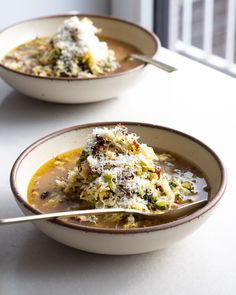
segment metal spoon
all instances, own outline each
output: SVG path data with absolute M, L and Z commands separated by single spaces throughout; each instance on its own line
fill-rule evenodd
M 127 209 L 120 208 L 102 209 L 80 210 L 75 211 L 61 212 L 42 214 L 21 217 L 2 219 L 0 219 L 0 225 L 19 223 L 31 221 L 44 220 L 54 219 L 58 217 L 70 217 L 80 215 L 89 215 L 106 214 L 119 213 L 136 214 L 141 215 L 146 217 L 167 219 L 168 218 L 174 218 L 174 219 L 182 217 L 195 211 L 205 206 L 209 202 L 206 200 L 202 200 L 191 203 L 188 203 L 180 206 L 175 209 L 171 209 L 159 214 L 155 213 L 144 212 L 139 210 Z
M 144 55 L 136 54 L 130 54 L 129 57 L 131 58 L 140 60 L 146 63 L 152 64 L 153 65 L 157 67 L 170 73 L 177 70 L 178 69 L 174 67 L 166 64 L 162 62 L 156 60 L 152 58 L 148 57 Z

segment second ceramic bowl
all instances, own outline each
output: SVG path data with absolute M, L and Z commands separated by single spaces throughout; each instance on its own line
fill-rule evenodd
M 147 66 L 143 64 L 127 71 L 109 75 L 105 77 L 85 78 L 54 78 L 42 77 L 21 73 L 10 69 L 0 63 L 0 75 L 3 80 L 20 92 L 27 95 L 38 99 L 52 102 L 72 104 L 98 101 L 118 96 L 129 88 L 135 85 L 139 81 Z M 160 43 L 158 39 L 154 34 L 139 26 L 133 23 L 112 17 L 95 15 L 81 15 L 76 16 L 90 18 L 98 28 L 102 28 L 104 36 L 118 39 L 127 43 L 135 47 L 144 54 L 150 57 L 155 57 L 160 47 Z M 23 43 L 32 40 L 37 37 L 41 37 L 52 36 L 56 31 L 58 26 L 62 24 L 64 20 L 70 17 L 68 14 L 48 17 L 38 18 L 22 22 L 12 26 L 0 32 L 0 60 L 12 49 Z

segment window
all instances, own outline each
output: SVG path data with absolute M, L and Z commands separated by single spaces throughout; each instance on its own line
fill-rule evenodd
M 149 29 L 154 30 L 160 38 L 163 46 L 221 70 L 231 75 L 236 76 L 236 52 L 235 48 L 236 38 L 236 0 L 128 0 L 113 0 L 111 7 L 112 14 L 121 17 L 125 18 L 138 23 Z
M 168 48 L 207 64 L 234 76 L 236 76 L 236 53 L 235 49 L 236 37 L 236 0 L 170 0 L 168 8 L 168 22 L 169 26 L 168 35 Z

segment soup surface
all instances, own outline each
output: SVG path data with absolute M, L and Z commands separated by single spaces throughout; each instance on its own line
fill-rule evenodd
M 50 47 L 49 38 L 38 38 L 21 45 L 12 50 L 6 55 L 2 61 L 4 65 L 14 70 L 30 74 L 48 77 L 59 77 L 50 66 L 42 64 L 39 59 L 48 47 Z M 131 53 L 141 53 L 138 49 L 129 44 L 124 42 L 117 39 L 112 38 L 103 36 L 100 39 L 106 42 L 109 48 L 115 52 L 116 61 L 119 63 L 119 67 L 117 67 L 114 71 L 103 73 L 98 74 L 95 76 L 104 76 L 108 75 L 112 73 L 117 73 L 129 70 L 138 66 L 143 63 L 139 61 L 134 59 L 133 60 L 128 58 Z M 92 74 L 79 73 L 81 78 L 88 77 L 92 77 Z M 66 77 L 68 75 L 59 75 L 62 77 Z
M 77 195 L 68 197 L 68 194 L 62 191 L 61 188 L 56 185 L 57 180 L 67 180 L 68 171 L 72 171 L 77 165 L 83 149 L 76 149 L 59 155 L 45 163 L 33 176 L 28 188 L 28 202 L 35 208 L 45 213 L 63 211 L 95 208 L 86 200 L 80 199 Z M 169 179 L 173 179 L 172 183 L 170 182 L 173 188 L 177 185 L 176 184 L 174 179 L 178 179 L 188 187 L 189 183 L 193 183 L 194 187 L 189 196 L 186 198 L 180 195 L 176 195 L 175 203 L 179 206 L 183 203 L 191 201 L 196 201 L 202 199 L 207 199 L 209 190 L 206 180 L 200 170 L 195 167 L 181 157 L 161 151 L 156 152 L 159 158 L 158 164 L 165 173 Z M 172 221 L 173 220 L 150 219 L 138 216 L 134 216 L 121 214 L 113 214 L 113 216 L 107 215 L 85 217 L 85 216 L 80 217 L 62 218 L 60 219 L 69 223 L 97 227 L 118 228 L 142 227 L 155 225 Z
M 63 77 L 86 78 L 108 75 L 114 73 L 126 71 L 143 63 L 136 60 L 131 60 L 128 58 L 131 53 L 141 53 L 138 49 L 129 44 L 119 40 L 101 35 L 101 30 L 95 27 L 90 19 L 86 18 L 80 19 L 75 16 L 64 21 L 55 34 L 51 37 L 37 38 L 21 45 L 12 50 L 6 54 L 2 61 L 4 65 L 14 70 L 29 74 L 46 77 Z

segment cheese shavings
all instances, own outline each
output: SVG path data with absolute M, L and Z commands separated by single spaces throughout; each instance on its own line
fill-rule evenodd
M 190 201 L 184 197 L 194 195 L 194 187 L 192 183 L 169 177 L 161 168 L 159 164 L 159 159 L 152 148 L 143 143 L 139 143 L 137 134 L 129 133 L 126 127 L 118 124 L 115 128 L 95 128 L 88 137 L 86 144 L 77 162 L 77 167 L 73 170 L 69 171 L 67 179 L 57 181 L 57 185 L 69 198 L 77 196 L 80 201 L 86 201 L 90 208 L 116 208 L 120 207 L 128 209 L 135 209 L 148 212 L 156 212 L 157 214 L 164 210 L 172 208 L 182 201 Z M 135 226 L 134 218 L 129 217 L 125 225 L 129 227 Z M 114 218 L 121 218 L 116 214 Z
M 78 76 L 78 73 L 84 72 L 91 75 L 103 74 L 106 72 L 111 72 L 118 68 L 118 64 L 115 59 L 114 51 L 109 49 L 106 42 L 100 41 L 96 35 L 102 31 L 94 26 L 91 20 L 87 18 L 80 19 L 75 16 L 65 20 L 63 24 L 59 28 L 57 33 L 52 38 L 54 48 L 56 52 L 59 52 L 58 58 L 56 62 L 56 69 L 59 75 L 64 74 L 70 76 Z

